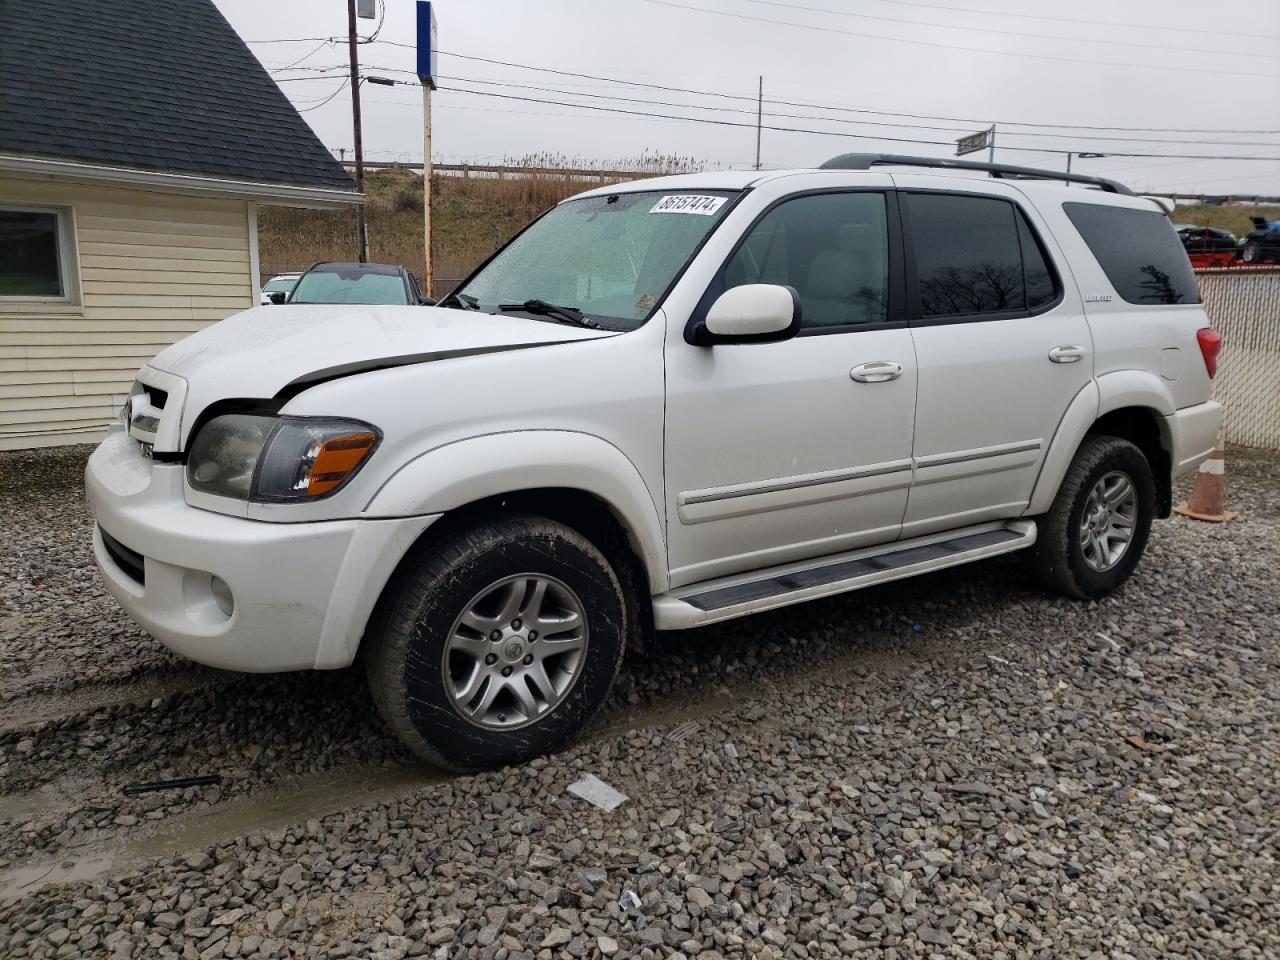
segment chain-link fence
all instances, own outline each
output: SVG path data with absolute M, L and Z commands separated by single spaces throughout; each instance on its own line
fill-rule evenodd
M 1198 271 L 1201 292 L 1210 321 L 1223 337 L 1224 343 L 1216 380 L 1216 398 L 1226 407 L 1223 440 L 1247 446 L 1280 449 L 1280 268 L 1239 268 Z

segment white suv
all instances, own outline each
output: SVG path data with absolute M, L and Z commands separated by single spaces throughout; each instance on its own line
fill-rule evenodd
M 258 672 L 347 667 L 361 650 L 382 716 L 417 754 L 456 769 L 515 762 L 564 745 L 604 701 L 625 650 L 649 631 L 693 627 L 1025 548 L 1042 583 L 1075 598 L 1100 598 L 1128 578 L 1144 550 L 1152 519 L 1169 515 L 1172 481 L 1211 452 L 1222 416 L 1210 392 L 1218 348 L 1178 235 L 1156 204 L 1108 181 L 1012 167 L 850 154 L 819 169 L 678 176 L 598 189 L 558 204 L 492 257 L 437 307 L 306 306 L 237 315 L 166 350 L 140 372 L 123 419 L 87 464 L 97 559 L 109 590 L 136 621 L 180 655 L 219 667 Z

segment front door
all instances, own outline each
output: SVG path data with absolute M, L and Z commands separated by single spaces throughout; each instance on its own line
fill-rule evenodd
M 974 193 L 913 189 L 900 193 L 908 253 L 908 300 L 919 371 L 914 457 L 916 472 L 902 531 L 904 538 L 1022 514 L 1026 508 L 1048 446 L 1071 401 L 1093 376 L 1093 345 L 1078 293 L 1063 261 L 1033 209 L 1022 204 L 1015 189 L 977 181 Z M 925 176 L 895 176 L 899 186 L 935 183 Z
M 904 321 L 896 202 L 890 191 L 827 191 L 782 198 L 760 216 L 718 273 L 699 309 L 728 287 L 756 283 L 787 285 L 797 290 L 803 310 L 800 335 L 782 342 L 695 346 L 684 341 L 684 323 L 673 324 L 667 343 L 666 479 L 669 553 L 672 587 L 895 539 L 899 534 L 910 481 L 916 366 L 910 332 Z

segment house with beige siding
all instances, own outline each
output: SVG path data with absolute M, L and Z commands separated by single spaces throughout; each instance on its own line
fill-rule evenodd
M 263 204 L 328 207 L 361 202 L 355 186 L 209 0 L 44 0 L 39 4 L 0 4 L 0 450 L 96 441 L 120 410 L 136 372 L 151 356 L 185 335 L 258 303 L 257 208 Z

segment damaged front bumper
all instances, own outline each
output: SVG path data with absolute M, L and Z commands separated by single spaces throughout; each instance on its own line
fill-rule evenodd
M 352 662 L 375 602 L 400 559 L 436 516 L 376 520 L 359 518 L 305 523 L 274 523 L 229 516 L 192 507 L 185 500 L 183 465 L 147 460 L 138 443 L 117 427 L 88 460 L 85 491 L 96 520 L 93 551 L 108 591 L 135 621 L 166 646 L 186 658 L 218 668 L 254 672 L 339 668 Z

